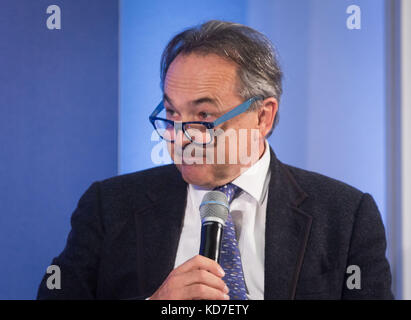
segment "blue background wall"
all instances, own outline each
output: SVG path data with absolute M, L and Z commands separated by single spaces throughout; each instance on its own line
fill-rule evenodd
M 123 0 L 121 10 L 121 61 L 120 68 L 121 80 L 119 174 L 155 166 L 150 157 L 153 146 L 158 144 L 157 140 L 151 141 L 152 127 L 146 119 L 162 97 L 159 82 L 159 63 L 162 50 L 173 35 L 190 26 L 198 24 L 210 18 L 228 20 L 246 24 L 266 34 L 278 49 L 284 73 L 284 93 L 280 107 L 280 122 L 269 141 L 282 161 L 306 169 L 319 172 L 350 184 L 373 195 L 385 220 L 385 111 L 384 0 L 296 0 L 200 1 L 156 1 L 146 2 Z M 362 25 L 360 30 L 348 30 L 346 26 L 347 15 L 346 10 L 351 3 L 361 7 Z
M 158 141 L 151 141 L 152 129 L 147 117 L 162 97 L 159 82 L 159 59 L 164 46 L 172 36 L 186 27 L 212 19 L 229 20 L 249 25 L 265 33 L 277 47 L 285 75 L 283 99 L 280 108 L 280 124 L 269 141 L 280 159 L 287 163 L 325 174 L 344 181 L 372 194 L 385 216 L 385 204 L 384 47 L 384 0 L 219 0 L 206 1 L 66 0 L 55 1 L 8 0 L 0 2 L 0 167 L 0 299 L 33 299 L 41 278 L 52 258 L 62 250 L 70 227 L 69 219 L 80 196 L 93 181 L 154 166 L 149 154 Z M 362 30 L 349 31 L 346 27 L 346 8 L 351 4 L 360 5 L 362 12 Z M 47 30 L 46 25 L 46 7 L 52 4 L 60 5 L 62 12 L 62 30 Z
M 265 33 L 278 48 L 285 76 L 283 101 L 280 107 L 280 124 L 270 140 L 280 159 L 288 163 L 310 170 L 319 172 L 350 184 L 374 196 L 384 219 L 386 211 L 385 186 L 385 156 L 386 152 L 385 139 L 385 37 L 384 0 L 310 0 L 306 1 L 292 0 L 267 1 L 263 0 L 249 0 L 247 24 Z M 351 3 L 361 7 L 361 30 L 349 30 L 346 26 L 347 15 L 346 10 Z
M 34 299 L 40 280 L 51 260 L 63 249 L 70 226 L 69 219 L 80 196 L 93 181 L 115 175 L 117 171 L 118 83 L 118 1 L 81 0 L 61 1 L 27 0 L 11 1 L 1 1 L 0 9 L 0 216 L 0 299 Z M 49 30 L 46 26 L 47 15 L 46 8 L 52 4 L 60 5 L 62 30 Z

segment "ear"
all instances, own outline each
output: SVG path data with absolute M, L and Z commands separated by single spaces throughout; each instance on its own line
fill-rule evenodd
M 278 101 L 273 97 L 269 97 L 264 100 L 262 105 L 258 110 L 258 123 L 261 137 L 266 137 L 272 127 L 274 122 L 275 116 L 277 114 L 278 108 Z

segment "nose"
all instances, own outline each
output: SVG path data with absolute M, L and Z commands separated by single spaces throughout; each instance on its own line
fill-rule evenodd
M 191 143 L 190 139 L 185 135 L 182 128 L 181 123 L 175 123 L 175 144 L 183 149 L 187 144 Z

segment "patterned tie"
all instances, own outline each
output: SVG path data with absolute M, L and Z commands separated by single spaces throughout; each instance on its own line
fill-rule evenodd
M 225 272 L 223 279 L 230 290 L 229 295 L 231 300 L 247 300 L 245 282 L 243 274 L 241 259 L 236 237 L 235 228 L 231 215 L 231 213 L 229 213 L 223 235 L 222 246 L 220 257 L 220 264 L 223 268 Z M 229 204 L 233 199 L 240 188 L 230 183 L 229 184 L 213 189 L 222 192 L 227 196 Z

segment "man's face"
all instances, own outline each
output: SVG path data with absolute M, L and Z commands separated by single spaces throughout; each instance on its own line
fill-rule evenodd
M 179 122 L 196 121 L 212 122 L 235 107 L 244 102 L 243 98 L 238 94 L 237 67 L 235 63 L 224 59 L 214 54 L 203 55 L 193 54 L 183 55 L 179 54 L 169 67 L 164 84 L 164 104 L 168 119 Z M 218 128 L 237 136 L 236 148 L 233 143 L 229 143 L 227 137 L 224 148 L 217 148 L 220 141 L 216 138 L 213 144 L 207 147 L 214 148 L 214 163 L 206 163 L 205 150 L 202 145 L 194 145 L 180 130 L 175 138 L 175 143 L 167 143 L 170 154 L 185 181 L 189 183 L 204 187 L 211 188 L 222 185 L 231 181 L 241 174 L 242 170 L 252 165 L 264 151 L 264 138 L 255 134 L 261 131 L 258 111 L 243 113 L 221 124 Z M 241 163 L 239 157 L 242 150 L 249 155 L 253 143 L 258 146 L 251 163 Z M 203 150 L 204 157 L 200 159 L 194 157 L 195 151 L 188 155 L 186 151 L 195 149 L 199 148 Z M 246 139 L 240 139 L 239 129 L 247 129 Z M 225 155 L 225 161 L 217 161 L 217 154 L 222 151 Z M 229 162 L 230 156 L 234 151 L 235 163 Z M 255 129 L 252 136 L 251 129 Z

